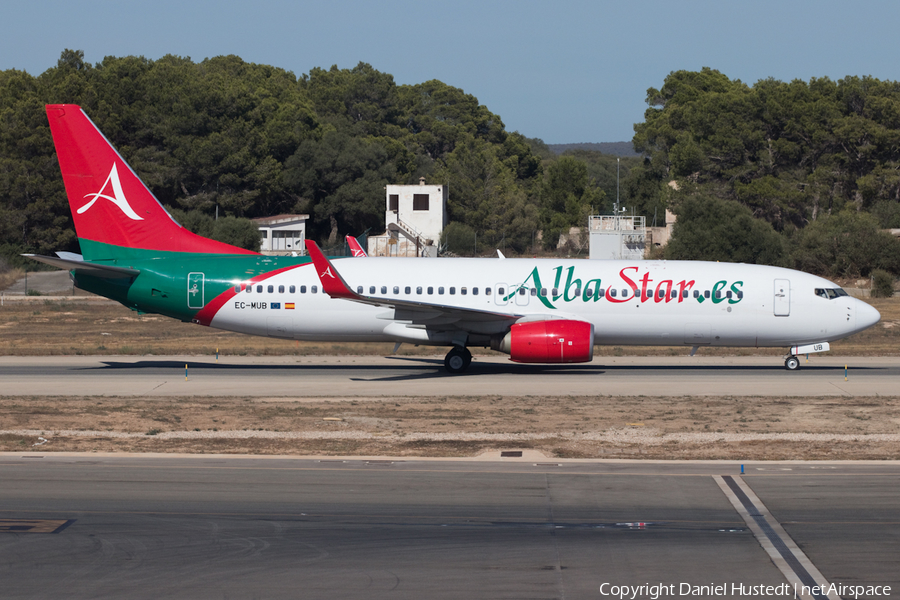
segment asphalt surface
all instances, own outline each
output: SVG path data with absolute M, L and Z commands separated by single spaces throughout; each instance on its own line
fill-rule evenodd
M 786 372 L 780 357 L 601 357 L 588 364 L 564 365 L 519 365 L 500 357 L 476 357 L 466 374 L 451 376 L 444 371 L 442 357 L 219 357 L 136 357 L 0 357 L 0 395 L 109 395 L 318 397 L 448 395 L 592 395 L 673 395 L 854 396 L 897 395 L 900 391 L 900 358 L 841 358 L 812 356 L 798 371 Z
M 787 581 L 716 481 L 716 476 L 732 477 L 753 491 L 828 582 L 891 586 L 900 591 L 900 521 L 896 499 L 900 493 L 900 464 L 828 463 L 748 464 L 742 478 L 739 464 L 570 461 L 543 463 L 514 459 L 507 461 L 392 460 L 76 455 L 0 454 L 0 595 L 4 598 L 604 598 L 611 585 L 674 584 L 677 593 L 683 585 L 779 585 Z M 41 523 L 54 533 L 34 533 Z

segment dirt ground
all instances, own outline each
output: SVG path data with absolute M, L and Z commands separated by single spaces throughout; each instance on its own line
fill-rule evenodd
M 672 397 L 598 397 L 476 397 L 352 398 L 327 401 L 283 398 L 84 398 L 0 397 L 0 451 L 168 452 L 312 455 L 474 456 L 491 450 L 536 449 L 548 457 L 769 460 L 800 459 L 900 459 L 900 398 L 770 398 L 747 396 L 722 398 Z

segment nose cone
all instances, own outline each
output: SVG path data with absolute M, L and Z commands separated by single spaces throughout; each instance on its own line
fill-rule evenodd
M 880 313 L 873 307 L 861 301 L 857 301 L 856 320 L 857 330 L 861 331 L 876 324 L 880 321 L 881 317 Z

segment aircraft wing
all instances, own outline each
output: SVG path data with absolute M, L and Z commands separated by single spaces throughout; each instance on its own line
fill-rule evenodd
M 141 270 L 89 262 L 67 258 L 61 258 L 32 254 L 23 254 L 23 256 L 61 269 L 72 270 L 94 276 L 109 279 L 136 277 Z M 66 254 L 72 256 L 78 256 L 68 253 Z
M 344 299 L 364 304 L 394 309 L 393 320 L 411 321 L 431 326 L 448 326 L 462 322 L 496 323 L 508 326 L 525 316 L 524 314 L 513 314 L 393 298 L 385 298 L 361 294 L 353 291 L 333 265 L 325 256 L 314 241 L 306 240 L 307 249 L 317 271 L 324 292 L 333 298 Z

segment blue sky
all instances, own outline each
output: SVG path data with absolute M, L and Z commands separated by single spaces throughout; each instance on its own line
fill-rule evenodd
M 142 55 L 153 60 L 170 53 L 195 59 L 233 53 L 248 61 L 269 64 L 303 74 L 315 67 L 351 68 L 361 61 L 393 76 L 398 84 L 414 84 L 435 78 L 473 94 L 512 129 L 550 143 L 597 142 L 631 140 L 634 123 L 642 121 L 647 87 L 660 87 L 669 71 L 709 66 L 750 84 L 769 77 L 783 80 L 870 75 L 881 79 L 900 80 L 896 30 L 900 19 L 900 1 L 865 2 L 793 0 L 741 2 L 727 0 L 612 2 L 578 0 L 534 1 L 454 0 L 442 3 L 419 0 L 220 1 L 160 0 L 149 2 L 90 0 L 6 0 L 0 10 L 0 69 L 17 68 L 36 75 L 55 65 L 63 48 L 81 49 L 92 64 L 108 56 Z

